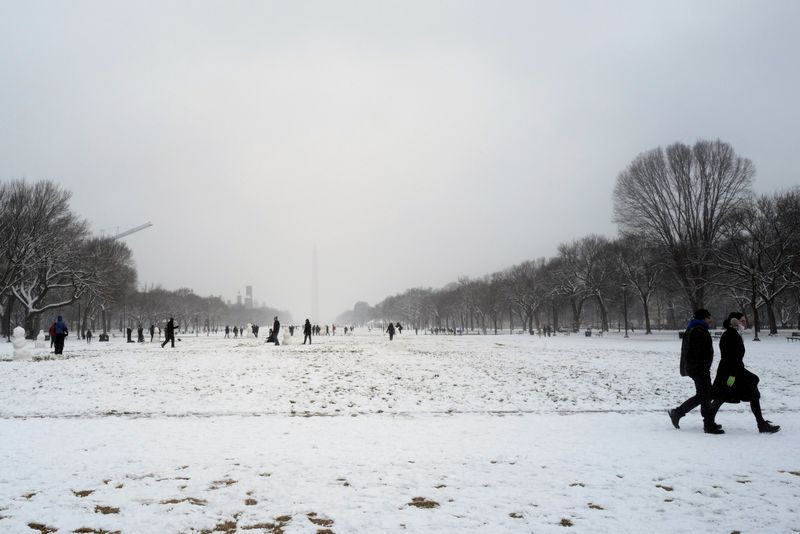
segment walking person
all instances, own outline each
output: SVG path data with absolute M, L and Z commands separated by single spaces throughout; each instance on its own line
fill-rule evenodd
M 162 349 L 169 342 L 171 342 L 171 348 L 174 348 L 175 344 L 175 331 L 176 325 L 174 324 L 174 320 L 171 316 L 169 320 L 166 324 L 165 329 L 165 338 L 161 345 Z
M 306 318 L 303 330 L 304 335 L 304 339 L 303 344 L 305 345 L 307 339 L 309 344 L 311 344 L 312 327 L 310 322 L 308 318 L 307 320 Z
M 715 400 L 712 409 L 715 415 L 721 404 L 726 402 L 730 403 L 749 402 L 753 414 L 756 420 L 758 430 L 762 433 L 774 433 L 780 431 L 780 426 L 764 419 L 760 406 L 759 377 L 744 367 L 743 359 L 745 354 L 745 348 L 741 333 L 746 326 L 746 318 L 742 312 L 731 312 L 728 317 L 723 323 L 724 331 L 719 341 L 720 353 L 720 361 L 712 388 L 712 395 Z
M 155 333 L 155 325 L 153 324 L 151 324 L 149 328 L 149 330 L 151 338 L 150 342 L 152 343 L 154 339 Z
M 92 339 L 93 335 L 92 331 L 89 329 L 88 328 L 85 334 L 85 335 L 87 342 L 87 344 L 90 344 Z
M 275 316 L 272 331 L 272 335 L 274 339 L 274 343 L 276 346 L 280 345 L 279 341 L 279 337 L 280 323 L 277 316 Z
M 59 315 L 53 327 L 55 335 L 54 344 L 55 354 L 59 355 L 63 354 L 64 342 L 65 338 L 68 334 L 68 330 L 67 326 L 62 317 Z
M 678 430 L 680 419 L 693 409 L 699 405 L 704 422 L 703 428 L 705 433 L 714 434 L 723 434 L 724 430 L 714 420 L 716 410 L 712 408 L 710 369 L 713 361 L 713 343 L 709 329 L 712 319 L 710 312 L 705 309 L 699 309 L 694 312 L 694 317 L 688 324 L 683 336 L 681 351 L 680 370 L 681 376 L 688 376 L 693 380 L 695 387 L 695 394 L 678 407 L 667 412 L 674 427 Z
M 395 334 L 395 328 L 394 324 L 390 322 L 386 332 L 389 334 L 390 340 L 391 341 L 392 341 Z

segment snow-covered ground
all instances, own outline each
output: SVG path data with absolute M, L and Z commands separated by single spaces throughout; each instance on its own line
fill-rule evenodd
M 783 427 L 777 435 L 759 435 L 747 405 L 724 405 L 717 419 L 728 432 L 720 436 L 703 435 L 699 409 L 689 414 L 675 431 L 664 411 L 693 394 L 691 381 L 678 375 L 679 342 L 675 332 L 623 339 L 614 332 L 603 337 L 565 336 L 417 336 L 407 331 L 390 342 L 378 333 L 314 338 L 314 345 L 267 345 L 261 340 L 184 336 L 175 349 L 146 344 L 66 342 L 64 361 L 0 362 L 0 532 L 219 532 L 770 532 L 800 532 L 800 343 L 787 343 L 783 336 L 754 343 L 746 333 L 747 365 L 761 377 L 762 403 L 766 417 Z M 11 357 L 11 345 L 0 346 L 0 357 Z

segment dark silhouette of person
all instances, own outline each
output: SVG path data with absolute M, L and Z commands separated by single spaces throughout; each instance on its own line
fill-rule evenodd
M 713 361 L 713 344 L 709 329 L 712 319 L 710 312 L 705 309 L 698 309 L 694 314 L 694 318 L 689 322 L 683 336 L 680 366 L 681 376 L 689 376 L 694 382 L 696 393 L 677 408 L 669 410 L 668 414 L 674 427 L 679 428 L 679 420 L 690 411 L 699 405 L 704 422 L 704 432 L 711 434 L 721 434 L 725 432 L 714 420 L 716 410 L 712 409 L 710 369 Z
M 149 330 L 151 338 L 151 343 L 153 342 L 155 333 L 155 328 L 154 324 L 151 324 L 149 328 Z
M 132 339 L 132 330 L 129 326 L 127 329 L 126 327 L 126 333 L 127 341 L 128 343 L 132 343 L 134 342 Z
M 87 342 L 87 344 L 91 343 L 92 338 L 93 336 L 92 331 L 89 329 L 88 328 L 85 335 Z
M 746 318 L 742 312 L 731 312 L 728 317 L 723 323 L 725 330 L 721 336 L 719 344 L 721 357 L 714 382 L 712 386 L 712 396 L 714 400 L 712 410 L 715 415 L 721 404 L 726 402 L 730 403 L 749 402 L 753 414 L 756 420 L 759 433 L 774 433 L 780 431 L 780 426 L 764 419 L 760 406 L 759 377 L 745 368 L 743 360 L 745 353 L 745 346 L 740 332 L 746 327 Z
M 55 354 L 63 354 L 64 341 L 68 334 L 68 330 L 67 325 L 64 321 L 62 316 L 59 315 L 54 325 L 54 331 L 55 335 L 54 344 L 54 348 Z
M 238 338 L 238 335 L 239 331 L 238 326 L 234 326 L 233 328 L 234 338 Z
M 403 327 L 402 327 L 401 323 L 397 322 L 396 326 L 398 333 L 398 334 L 402 334 Z
M 144 331 L 142 325 L 139 325 L 137 329 L 137 342 L 142 343 L 144 343 L 145 340 L 144 335 Z
M 229 325 L 226 325 L 225 328 L 224 333 L 225 331 L 224 338 L 229 338 L 230 336 L 230 329 Z
M 304 325 L 303 331 L 304 335 L 304 339 L 303 344 L 306 344 L 307 339 L 310 345 L 311 343 L 312 327 L 310 322 L 309 319 L 306 319 Z
M 166 324 L 165 329 L 165 338 L 161 345 L 162 349 L 169 341 L 171 344 L 171 348 L 174 348 L 175 344 L 175 332 L 176 326 L 172 317 L 171 316 L 169 320 Z
M 277 316 L 275 316 L 273 324 L 272 333 L 272 335 L 274 339 L 274 343 L 276 346 L 281 344 L 279 342 L 279 337 L 280 323 Z
M 387 329 L 387 330 L 388 335 L 389 333 L 390 341 L 392 341 L 395 334 L 395 326 L 394 324 L 390 322 Z

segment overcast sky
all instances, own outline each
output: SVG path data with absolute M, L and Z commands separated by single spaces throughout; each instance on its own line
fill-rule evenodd
M 90 222 L 93 231 L 110 233 L 151 221 L 155 226 L 125 239 L 135 254 L 140 283 L 192 288 L 201 295 L 219 294 L 230 300 L 251 283 L 257 300 L 291 311 L 297 321 L 310 315 L 312 247 L 319 250 L 321 320 L 329 320 L 361 299 L 371 303 L 413 286 L 440 286 L 462 275 L 479 276 L 530 258 L 555 255 L 557 245 L 593 232 L 614 236 L 611 195 L 617 174 L 640 152 L 679 141 L 720 138 L 756 164 L 755 190 L 766 192 L 800 183 L 800 31 L 800 1 L 532 2 L 402 1 L 32 2 L 0 0 L 0 179 L 53 179 L 74 193 L 72 207 Z

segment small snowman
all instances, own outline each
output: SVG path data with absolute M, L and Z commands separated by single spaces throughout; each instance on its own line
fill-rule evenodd
M 12 343 L 14 350 L 14 360 L 24 360 L 29 359 L 33 356 L 26 348 L 27 342 L 25 338 L 25 329 L 17 325 L 13 331 Z
M 35 343 L 35 348 L 37 349 L 41 349 L 46 348 L 45 335 L 42 329 L 40 331 L 36 338 Z
M 292 343 L 292 339 L 290 334 L 288 328 L 282 328 L 283 332 L 282 344 L 284 345 L 288 345 Z

